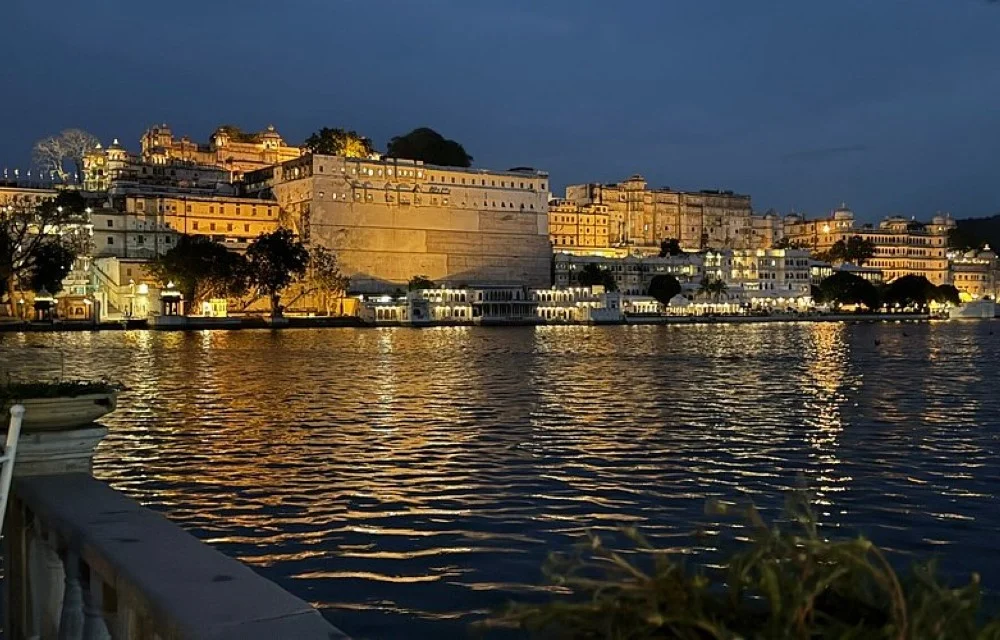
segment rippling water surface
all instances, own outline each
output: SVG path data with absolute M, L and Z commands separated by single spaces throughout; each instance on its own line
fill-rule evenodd
M 899 554 L 937 554 L 951 574 L 980 571 L 989 590 L 1000 590 L 1000 558 L 993 541 L 1000 526 L 1000 437 L 997 323 L 923 324 L 766 324 L 726 326 L 365 329 L 165 333 L 143 332 L 0 335 L 0 362 L 17 376 L 29 371 L 121 380 L 128 386 L 97 456 L 97 475 L 320 608 L 332 622 L 357 638 L 439 638 L 465 635 L 469 620 L 542 582 L 538 568 L 549 551 L 568 549 L 588 530 L 634 524 L 660 544 L 704 555 L 704 540 L 690 535 L 697 526 L 714 527 L 703 511 L 706 497 L 755 501 L 774 515 L 786 489 L 804 482 L 817 491 L 825 525 L 863 532 Z

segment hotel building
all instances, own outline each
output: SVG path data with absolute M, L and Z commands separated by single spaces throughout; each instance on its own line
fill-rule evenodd
M 973 250 L 965 252 L 953 252 L 949 254 L 951 283 L 958 289 L 963 299 L 974 300 L 989 297 L 996 300 L 998 289 L 998 261 L 997 256 L 987 244 L 982 251 Z
M 932 284 L 939 285 L 949 282 L 949 266 L 947 254 L 948 231 L 956 226 L 951 218 L 944 216 L 935 216 L 930 223 L 922 223 L 897 216 L 887 218 L 878 225 L 857 225 L 852 211 L 842 206 L 830 218 L 809 220 L 796 215 L 786 216 L 784 223 L 784 237 L 795 246 L 809 249 L 816 253 L 826 252 L 839 240 L 846 241 L 854 235 L 873 242 L 875 248 L 874 256 L 864 266 L 881 269 L 886 283 L 906 275 L 918 275 L 926 277 Z
M 111 197 L 109 206 L 94 211 L 91 216 L 94 252 L 100 256 L 110 255 L 135 258 L 151 258 L 164 253 L 176 245 L 180 234 L 208 236 L 234 250 L 243 251 L 256 236 L 274 231 L 278 227 L 279 209 L 276 202 L 258 199 L 217 196 L 148 193 Z
M 352 291 L 373 293 L 391 291 L 406 284 L 413 277 L 420 274 L 440 283 L 514 283 L 537 287 L 550 285 L 552 256 L 548 228 L 548 174 L 532 170 L 495 171 L 433 166 L 397 158 L 367 159 L 307 154 L 301 158 L 246 175 L 246 189 L 251 193 L 272 194 L 287 217 L 287 223 L 307 242 L 321 244 L 335 251 L 341 271 L 350 278 Z
M 665 187 L 659 189 L 649 188 L 642 175 L 634 175 L 618 184 L 592 184 L 571 185 L 566 188 L 566 200 L 579 205 L 606 205 L 609 213 L 609 241 L 611 246 L 645 247 L 651 250 L 658 248 L 662 240 L 677 239 L 683 249 L 691 251 L 710 249 L 749 248 L 753 241 L 751 215 L 752 211 L 750 196 L 737 194 L 730 191 L 714 191 L 684 192 Z
M 554 251 L 568 253 L 591 254 L 607 251 L 610 246 L 609 207 L 603 204 L 586 204 L 582 205 L 562 200 L 554 200 L 549 203 L 548 214 L 549 235 Z

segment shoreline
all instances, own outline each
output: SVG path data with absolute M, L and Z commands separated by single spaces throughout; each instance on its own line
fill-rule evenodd
M 803 322 L 926 322 L 934 319 L 927 313 L 895 314 L 835 314 L 792 316 L 635 316 L 618 322 L 596 323 L 511 321 L 503 323 L 443 322 L 416 325 L 405 323 L 366 323 L 355 317 L 284 317 L 280 323 L 272 323 L 268 317 L 188 318 L 184 321 L 158 326 L 145 320 L 97 323 L 86 321 L 66 321 L 54 323 L 12 322 L 0 324 L 0 333 L 71 332 L 81 332 L 141 330 L 163 331 L 223 330 L 267 329 L 271 330 L 300 329 L 406 327 L 410 328 L 461 327 L 589 326 L 701 325 L 710 324 L 796 323 Z

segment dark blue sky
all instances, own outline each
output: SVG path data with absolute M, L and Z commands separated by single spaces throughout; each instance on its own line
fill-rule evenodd
M 653 184 L 692 189 L 722 187 L 752 194 L 755 207 L 823 213 L 845 200 L 866 220 L 896 212 L 923 217 L 941 209 L 962 216 L 1000 212 L 1000 5 L 980 0 L 371 0 L 178 0 L 167 2 L 111 0 L 4 0 L 0 16 L 0 166 L 26 165 L 35 139 L 74 125 L 91 131 L 107 142 L 114 136 L 134 150 L 144 127 L 165 120 L 176 132 L 202 140 L 221 122 L 256 130 L 272 122 L 288 140 L 298 142 L 321 125 L 356 128 L 383 146 L 391 136 L 425 124 L 464 143 L 478 165 L 494 168 L 529 165 L 548 170 L 557 189 L 570 182 L 613 181 L 639 171 Z

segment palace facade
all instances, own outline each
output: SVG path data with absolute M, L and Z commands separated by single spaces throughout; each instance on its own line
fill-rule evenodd
M 246 189 L 251 193 L 272 193 L 283 211 L 284 219 L 305 241 L 321 244 L 335 251 L 341 271 L 351 279 L 351 289 L 363 292 L 391 291 L 406 284 L 413 276 L 422 275 L 443 283 L 516 283 L 531 286 L 546 286 L 550 283 L 551 257 L 548 228 L 549 174 L 531 169 L 504 171 L 433 166 L 408 160 L 385 158 L 379 160 L 307 154 L 301 158 L 246 175 Z

